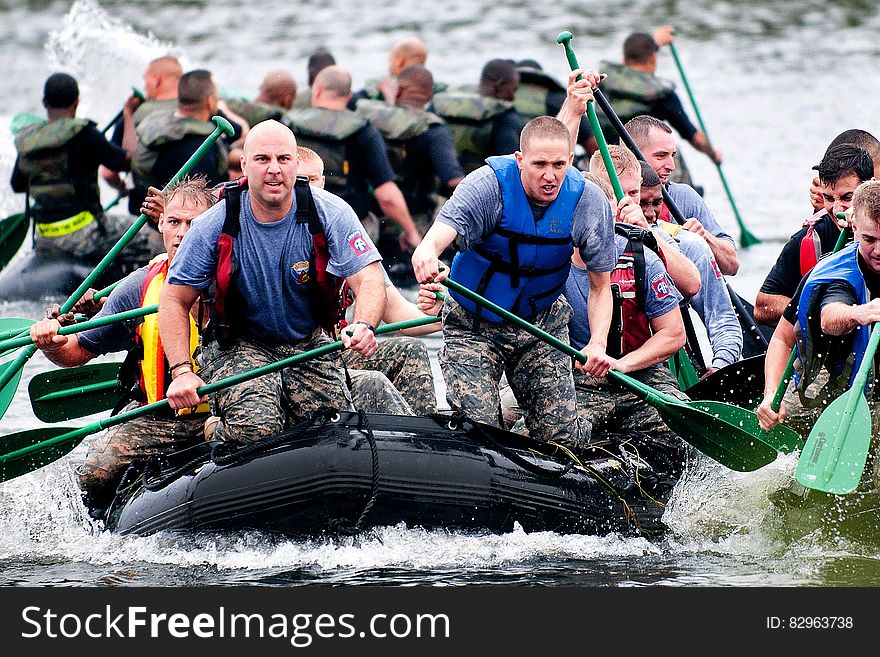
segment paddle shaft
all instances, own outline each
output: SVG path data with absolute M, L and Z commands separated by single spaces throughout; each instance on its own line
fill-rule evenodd
M 119 111 L 101 131 L 102 133 L 106 133 L 118 123 L 123 118 L 124 114 L 124 109 L 120 109 Z M 133 95 L 137 96 L 142 102 L 146 100 L 145 96 L 138 88 L 132 87 Z
M 45 441 L 3 455 L 0 462 L 19 459 L 52 447 L 72 442 L 103 429 L 149 414 L 157 410 L 167 407 L 169 403 L 167 398 L 159 401 L 136 408 L 65 433 Z M 341 339 L 326 345 L 208 384 L 197 388 L 198 395 L 206 395 L 300 363 L 342 349 L 343 345 Z M 379 326 L 375 331 L 377 335 L 416 327 L 440 321 L 438 317 L 429 316 L 411 320 Z
M 618 202 L 623 198 L 624 194 L 608 150 L 607 143 L 600 126 L 593 102 L 587 102 L 587 112 L 590 125 L 599 147 L 613 190 Z M 564 48 L 569 65 L 572 70 L 580 68 L 577 58 L 571 45 L 572 33 L 561 33 L 557 40 Z M 578 75 L 577 80 L 582 79 L 582 75 Z
M 139 230 L 149 219 L 146 214 L 142 214 L 123 235 L 116 244 L 60 307 L 60 314 L 67 313 L 116 257 L 134 237 Z M 213 146 L 222 133 L 233 135 L 234 130 L 227 120 L 219 116 L 211 117 L 217 126 L 163 189 L 163 191 L 176 183 L 190 171 Z M 15 360 L 0 373 L 0 389 L 4 388 L 15 376 L 15 372 L 23 366 L 37 350 L 36 346 L 30 345 L 21 351 Z
M 863 396 L 866 383 L 874 362 L 874 356 L 880 343 L 880 329 L 876 323 L 872 325 L 870 338 L 858 370 L 848 392 L 847 403 L 839 422 L 831 448 L 830 456 L 823 470 L 823 477 L 825 482 L 829 481 L 833 474 L 855 413 L 856 407 Z
M 744 224 L 728 184 L 722 168 L 720 164 L 716 163 L 715 165 L 726 194 L 728 198 L 736 220 L 741 230 L 741 241 L 743 246 L 749 246 L 761 241 L 751 234 Z M 674 43 L 670 43 L 669 46 L 673 59 L 677 68 L 701 129 L 706 137 L 707 141 L 711 144 L 711 140 L 688 80 L 680 60 Z
M 7 218 L 0 222 L 0 244 L 4 243 L 20 226 L 23 222 L 27 221 L 27 217 L 25 213 L 20 213 Z
M 137 308 L 112 315 L 102 317 L 71 325 L 61 327 L 58 332 L 58 335 L 67 335 L 124 321 L 156 313 L 158 310 L 158 305 L 151 305 L 145 307 Z M 0 351 L 16 348 L 27 345 L 32 344 L 33 341 L 29 334 L 0 342 Z

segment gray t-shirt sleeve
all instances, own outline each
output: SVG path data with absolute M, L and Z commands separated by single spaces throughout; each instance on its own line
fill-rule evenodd
M 652 250 L 645 248 L 645 288 L 644 292 L 645 304 L 645 313 L 650 321 L 678 308 L 683 298 L 675 286 L 660 258 Z
M 327 268 L 328 272 L 339 277 L 346 277 L 356 274 L 368 265 L 383 259 L 352 208 L 345 201 L 334 195 L 319 189 L 313 189 L 313 197 L 327 237 L 330 258 Z
M 702 197 L 691 186 L 680 183 L 669 183 L 668 191 L 673 201 L 682 213 L 685 219 L 696 218 L 703 226 L 707 230 L 716 237 L 734 242 L 733 238 L 722 228 L 709 209 Z
M 467 251 L 488 235 L 497 224 L 502 210 L 501 189 L 493 169 L 486 165 L 469 174 L 456 187 L 451 197 L 445 203 L 437 216 L 436 221 L 452 227 L 459 234 L 456 243 L 460 251 Z
M 599 187 L 590 181 L 585 181 L 585 188 L 575 209 L 572 224 L 572 239 L 589 271 L 598 272 L 609 272 L 613 270 L 617 259 L 617 251 L 614 238 L 614 221 L 611 205 L 605 195 Z
M 99 355 L 120 351 L 126 351 L 133 346 L 136 327 L 143 322 L 143 318 L 136 318 L 81 332 L 77 334 L 79 345 L 90 352 Z M 143 267 L 133 272 L 120 282 L 108 297 L 95 319 L 108 316 L 141 307 L 141 297 L 143 285 L 147 275 L 147 267 Z

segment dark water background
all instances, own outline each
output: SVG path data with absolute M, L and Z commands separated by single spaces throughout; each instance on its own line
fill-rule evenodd
M 404 34 L 418 34 L 429 47 L 428 65 L 437 79 L 452 83 L 474 82 L 490 57 L 535 58 L 561 80 L 568 69 L 555 35 L 567 28 L 582 65 L 618 58 L 626 34 L 672 22 L 679 31 L 678 49 L 713 141 L 725 153 L 725 170 L 745 222 L 765 242 L 741 254 L 741 273 L 729 282 L 741 295 L 751 300 L 781 247 L 809 213 L 806 187 L 827 143 L 841 131 L 856 126 L 880 135 L 876 114 L 879 13 L 875 2 L 765 1 L 497 2 L 477 0 L 358 2 L 327 0 L 320 2 L 17 2 L 0 0 L 0 57 L 4 72 L 0 102 L 0 217 L 18 210 L 22 202 L 6 185 L 14 157 L 8 122 L 19 111 L 39 111 L 42 82 L 50 71 L 65 70 L 77 76 L 81 91 L 80 113 L 103 125 L 118 109 L 150 59 L 167 52 L 180 56 L 186 68 L 209 67 L 224 89 L 252 96 L 266 71 L 286 67 L 305 89 L 305 58 L 323 44 L 353 73 L 355 86 L 386 71 L 388 48 Z M 784 457 L 756 473 L 737 474 L 701 461 L 679 485 L 665 517 L 671 532 L 661 540 L 516 532 L 501 536 L 446 533 L 393 527 L 342 540 L 291 541 L 255 534 L 232 535 L 121 537 L 103 532 L 84 517 L 70 470 L 85 450 L 81 444 L 71 456 L 32 474 L 0 484 L 0 585 L 382 584 L 523 584 L 613 586 L 872 586 L 880 583 L 879 541 L 820 531 L 824 523 L 808 518 L 793 524 L 769 499 L 788 486 L 796 460 Z M 685 143 L 680 147 L 715 216 L 736 236 L 736 224 L 713 166 Z M 15 401 L 0 423 L 0 435 L 38 426 L 27 403 L 27 379 L 50 366 L 39 354 L 29 361 Z M 2 316 L 39 317 L 45 302 L 0 302 Z M 660 57 L 659 74 L 680 83 L 669 53 Z

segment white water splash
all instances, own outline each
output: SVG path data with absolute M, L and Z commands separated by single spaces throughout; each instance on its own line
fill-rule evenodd
M 112 117 L 131 93 L 132 85 L 143 91 L 142 73 L 152 59 L 164 55 L 177 55 L 186 70 L 186 59 L 183 52 L 170 42 L 162 42 L 151 34 L 143 35 L 136 33 L 132 27 L 111 16 L 93 0 L 77 0 L 70 8 L 59 29 L 50 32 L 45 48 L 51 69 L 66 71 L 76 78 L 80 87 L 80 108 L 77 114 L 102 122 Z

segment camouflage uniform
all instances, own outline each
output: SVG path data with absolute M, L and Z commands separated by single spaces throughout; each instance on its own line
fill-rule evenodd
M 349 372 L 351 394 L 354 404 L 357 409 L 372 413 L 387 413 L 397 415 L 415 415 L 411 407 L 404 398 L 383 373 L 373 370 L 354 370 Z
M 427 348 L 422 339 L 404 336 L 381 339 L 377 352 L 369 357 L 365 357 L 351 350 L 342 351 L 342 359 L 348 370 L 376 370 L 384 375 L 402 396 L 415 413 L 421 415 L 436 412 L 437 408 L 432 372 Z M 349 372 L 353 377 L 356 372 Z
M 164 419 L 151 416 L 136 418 L 125 423 L 109 429 L 105 434 L 95 437 L 89 445 L 85 461 L 76 468 L 76 475 L 88 508 L 106 509 L 112 501 L 118 486 L 128 466 L 136 459 L 143 459 L 156 455 L 161 456 L 173 453 L 204 441 L 205 413 L 170 419 Z M 133 402 L 125 410 L 137 408 L 139 402 Z
M 280 120 L 288 110 L 281 106 L 264 103 L 257 103 L 241 98 L 226 98 L 226 102 L 231 111 L 245 119 L 245 120 L 251 128 L 258 123 L 268 120 Z
M 641 457 L 661 472 L 673 477 L 679 476 L 684 465 L 688 449 L 683 440 L 667 426 L 655 408 L 619 384 L 604 378 L 597 378 L 577 371 L 574 376 L 578 410 L 588 441 L 593 445 L 602 445 L 591 438 L 593 430 L 620 435 L 623 441 L 635 447 Z M 688 397 L 680 391 L 670 370 L 663 366 L 654 366 L 633 373 L 629 375 L 663 393 L 688 402 Z
M 478 421 L 501 427 L 499 381 L 505 372 L 512 389 L 526 411 L 525 423 L 531 437 L 544 441 L 555 441 L 574 448 L 581 441 L 570 358 L 545 342 L 514 326 L 479 320 L 462 308 L 451 297 L 444 303 L 443 314 L 444 345 L 438 355 L 447 388 L 447 400 L 451 407 Z M 538 315 L 532 323 L 568 345 L 568 324 L 572 310 L 563 297 L 559 297 L 552 306 Z
M 277 433 L 285 428 L 285 417 L 289 426 L 294 425 L 315 411 L 329 407 L 344 410 L 353 410 L 350 394 L 346 385 L 343 370 L 337 365 L 334 356 L 316 358 L 217 392 L 211 398 L 213 413 L 222 419 L 215 432 L 215 438 L 243 443 L 254 442 Z M 331 343 L 330 339 L 319 330 L 314 336 L 301 342 L 269 344 L 255 339 L 239 337 L 224 346 L 215 341 L 208 341 L 203 345 L 200 357 L 203 379 L 207 382 L 220 380 Z

